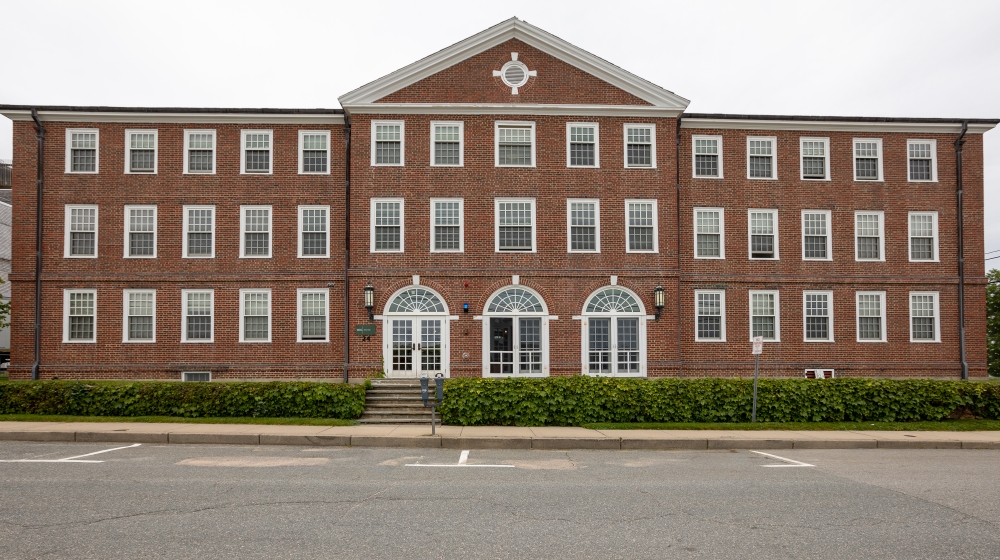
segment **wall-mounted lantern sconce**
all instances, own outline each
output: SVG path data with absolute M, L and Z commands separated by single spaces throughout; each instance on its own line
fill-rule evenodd
M 374 316 L 373 312 L 374 304 L 374 288 L 369 282 L 364 289 L 364 306 L 368 312 L 370 321 L 374 321 Z
M 467 303 L 463 303 L 463 309 L 464 313 L 468 313 L 469 311 L 469 304 Z
M 658 285 L 654 290 L 654 305 L 656 308 L 655 320 L 659 321 L 662 311 L 665 305 L 664 296 L 664 290 L 662 285 Z

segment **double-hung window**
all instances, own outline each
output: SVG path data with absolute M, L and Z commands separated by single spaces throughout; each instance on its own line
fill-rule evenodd
M 202 342 L 211 343 L 214 339 L 214 290 L 181 290 L 181 297 L 182 334 L 181 342 Z
M 725 259 L 724 238 L 724 208 L 694 208 L 695 258 L 706 259 Z
M 778 217 L 777 210 L 769 209 L 750 209 L 748 213 L 749 259 L 770 259 L 775 260 L 779 259 L 778 244 Z
M 938 212 L 909 212 L 909 261 L 922 261 L 935 262 L 939 261 L 938 250 Z
M 693 162 L 693 177 L 698 178 L 723 178 L 722 151 L 722 136 L 708 136 L 694 135 L 692 138 L 693 148 L 692 152 Z
M 857 292 L 857 342 L 886 342 L 885 321 L 885 292 Z
M 910 342 L 940 342 L 939 311 L 939 292 L 910 292 Z
M 517 122 L 497 121 L 495 125 L 495 166 L 500 167 L 535 167 L 535 122 Z
M 853 143 L 854 157 L 854 181 L 881 181 L 883 177 L 882 143 L 882 139 L 854 139 Z
M 431 155 L 431 166 L 451 166 L 460 167 L 464 165 L 464 122 L 431 122 L 431 139 L 433 148 Z
M 328 303 L 329 289 L 297 289 L 298 299 L 298 342 L 329 342 L 328 329 Z
M 65 289 L 64 294 L 64 310 L 63 343 L 96 343 L 96 290 L 90 289 Z
M 832 260 L 831 239 L 831 212 L 827 210 L 802 210 L 802 234 L 803 260 Z
M 567 199 L 568 252 L 600 252 L 600 202 L 596 199 Z
M 833 342 L 833 293 L 829 291 L 803 291 L 804 338 L 805 342 Z
M 907 140 L 908 166 L 908 180 L 911 182 L 937 182 L 936 149 L 936 140 L 922 140 Z
M 750 321 L 751 325 L 750 336 L 751 342 L 755 337 L 762 336 L 764 341 L 775 342 L 780 341 L 780 327 L 779 294 L 777 290 L 761 291 L 750 290 L 749 294 L 750 304 Z
M 725 319 L 725 292 L 721 290 L 695 290 L 696 335 L 695 340 L 699 342 L 726 342 Z
M 242 130 L 241 135 L 241 174 L 272 174 L 272 130 Z
M 518 199 L 496 198 L 495 203 L 495 252 L 535 252 L 535 199 Z
M 126 130 L 125 135 L 126 148 L 125 167 L 124 173 L 142 173 L 153 174 L 157 173 L 157 130 Z
M 829 138 L 806 138 L 800 138 L 800 167 L 801 179 L 806 180 L 830 180 L 829 149 Z
M 776 137 L 747 137 L 747 177 L 753 179 L 777 179 L 776 158 Z
M 124 290 L 123 295 L 124 322 L 123 327 L 123 342 L 155 342 L 156 290 Z
M 64 257 L 69 258 L 97 258 L 98 218 L 98 205 L 65 205 L 65 224 Z
M 567 123 L 567 167 L 589 167 L 594 168 L 599 167 L 599 127 L 597 123 Z
M 125 206 L 125 247 L 124 258 L 156 258 L 157 206 Z
M 380 199 L 372 198 L 370 205 L 370 252 L 404 252 L 404 233 L 403 229 L 404 211 L 404 200 L 399 198 L 389 199 Z
M 239 342 L 271 342 L 271 289 L 240 289 L 240 313 Z
M 183 226 L 184 236 L 182 257 L 187 258 L 214 258 L 214 244 L 215 222 L 214 217 L 215 207 L 211 205 L 203 206 L 183 206 Z
M 432 215 L 431 222 L 432 252 L 464 252 L 464 222 L 463 211 L 464 201 L 460 198 L 453 199 L 430 199 Z
M 657 253 L 658 247 L 657 200 L 625 200 L 627 249 L 627 253 L 640 252 Z
M 98 173 L 99 155 L 99 131 L 95 129 L 66 129 L 66 144 L 65 167 L 66 173 Z
M 404 166 L 404 121 L 373 121 L 371 125 L 371 166 Z
M 216 167 L 216 130 L 184 130 L 184 174 L 214 174 Z
M 324 258 L 329 257 L 329 235 L 330 231 L 329 222 L 330 206 L 299 206 L 299 258 Z
M 884 211 L 856 211 L 855 218 L 856 261 L 884 261 Z
M 271 258 L 272 237 L 271 233 L 272 229 L 272 206 L 241 206 L 241 227 L 240 252 L 241 258 Z
M 299 131 L 299 174 L 330 174 L 330 131 Z
M 624 160 L 626 168 L 656 168 L 656 146 L 655 125 L 649 124 L 624 124 Z

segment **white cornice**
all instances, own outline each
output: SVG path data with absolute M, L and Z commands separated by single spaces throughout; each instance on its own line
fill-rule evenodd
M 865 133 L 890 132 L 935 133 L 958 134 L 963 126 L 957 122 L 891 122 L 835 121 L 775 120 L 692 118 L 682 118 L 681 129 L 721 129 L 792 131 L 827 132 L 858 132 Z M 994 124 L 969 123 L 968 133 L 981 134 L 994 128 Z
M 345 110 L 352 114 L 383 114 L 400 115 L 404 114 L 467 115 L 541 115 L 564 116 L 602 116 L 668 118 L 679 116 L 683 109 L 635 105 L 575 105 L 541 104 L 399 104 L 370 103 L 345 106 Z
M 344 114 L 285 114 L 263 113 L 162 113 L 140 112 L 94 112 L 72 111 L 38 111 L 39 118 L 43 121 L 65 122 L 126 123 L 167 123 L 220 124 L 344 124 Z M 21 110 L 7 110 L 0 113 L 14 121 L 32 121 L 31 111 Z
M 482 52 L 512 39 L 517 39 L 579 69 L 661 108 L 670 108 L 682 111 L 689 105 L 690 101 L 620 68 L 559 38 L 516 18 L 512 18 L 342 96 L 338 99 L 344 107 L 368 104 L 415 83 Z

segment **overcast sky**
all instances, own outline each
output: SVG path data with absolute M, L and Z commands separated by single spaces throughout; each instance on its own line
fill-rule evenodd
M 105 2 L 0 0 L 3 39 L 0 55 L 0 103 L 65 105 L 337 108 L 339 96 L 514 15 L 688 99 L 690 112 L 872 116 L 1000 118 L 1000 2 L 885 1 L 785 2 L 625 2 L 593 1 L 507 3 L 407 1 L 352 2 L 238 1 Z M 1000 204 L 1000 130 L 986 133 L 986 251 L 1000 248 Z M 0 116 L 0 159 L 11 158 L 11 122 Z

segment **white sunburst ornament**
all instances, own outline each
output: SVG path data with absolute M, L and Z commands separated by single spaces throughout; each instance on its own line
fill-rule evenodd
M 511 87 L 511 95 L 517 95 L 519 87 L 523 87 L 527 82 L 529 78 L 537 76 L 537 70 L 529 70 L 523 62 L 518 61 L 518 52 L 511 52 L 511 60 L 505 63 L 500 70 L 493 70 L 493 77 L 500 77 L 504 84 Z

